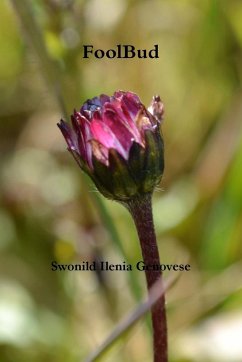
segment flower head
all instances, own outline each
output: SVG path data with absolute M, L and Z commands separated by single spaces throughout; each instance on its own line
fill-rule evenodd
M 152 192 L 155 186 L 159 183 L 164 169 L 163 148 L 163 141 L 160 132 L 160 124 L 163 114 L 163 105 L 159 96 L 154 96 L 148 111 L 144 106 L 136 94 L 130 92 L 116 91 L 113 96 L 101 95 L 85 102 L 79 112 L 75 111 L 71 117 L 72 127 L 62 120 L 58 125 L 67 143 L 68 148 L 81 168 L 91 177 L 99 190 L 108 198 L 124 201 L 138 196 L 144 193 Z

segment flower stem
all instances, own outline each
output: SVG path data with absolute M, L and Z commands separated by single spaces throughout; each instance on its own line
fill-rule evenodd
M 129 201 L 125 205 L 130 212 L 134 220 L 140 241 L 144 264 L 147 266 L 150 265 L 160 265 L 160 261 L 159 254 L 154 227 L 151 200 L 151 194 L 146 194 L 146 195 Z M 165 297 L 164 294 L 151 309 L 153 332 L 154 362 L 168 362 L 167 343 L 167 327 L 165 305 Z M 160 270 L 154 270 L 145 270 L 148 289 L 149 290 L 159 278 L 162 278 L 162 274 Z

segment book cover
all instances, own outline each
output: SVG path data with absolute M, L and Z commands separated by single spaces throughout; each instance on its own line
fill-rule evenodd
M 0 2 L 0 150 L 0 362 L 95 362 L 242 362 L 242 307 L 241 277 L 242 273 L 242 142 L 242 95 L 241 91 L 242 61 L 242 5 L 241 1 L 149 0 L 8 0 Z

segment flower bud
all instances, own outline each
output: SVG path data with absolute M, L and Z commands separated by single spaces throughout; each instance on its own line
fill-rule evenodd
M 67 143 L 69 150 L 79 165 L 92 179 L 100 192 L 107 198 L 123 202 L 153 191 L 154 187 L 160 182 L 164 167 L 164 148 L 160 130 L 160 124 L 163 114 L 163 105 L 159 96 L 154 96 L 148 111 L 144 106 L 136 94 L 130 92 L 116 91 L 113 96 L 101 95 L 85 102 L 79 112 L 75 111 L 71 117 L 72 127 L 62 120 L 58 125 Z

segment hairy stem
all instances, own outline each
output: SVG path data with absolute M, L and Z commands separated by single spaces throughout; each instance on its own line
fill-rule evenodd
M 160 265 L 160 261 L 153 221 L 151 198 L 151 194 L 146 194 L 146 195 L 132 200 L 125 204 L 132 216 L 134 220 L 140 241 L 143 258 L 143 260 L 146 266 L 151 265 Z M 151 309 L 153 332 L 154 362 L 168 362 L 167 351 L 167 327 L 165 305 L 165 298 L 164 293 L 161 297 Z M 162 274 L 160 270 L 154 270 L 150 269 L 145 270 L 148 289 L 149 290 L 159 278 L 162 278 Z

